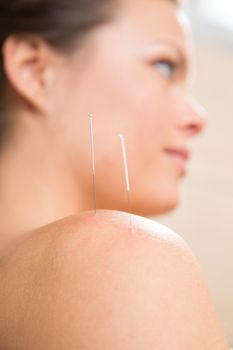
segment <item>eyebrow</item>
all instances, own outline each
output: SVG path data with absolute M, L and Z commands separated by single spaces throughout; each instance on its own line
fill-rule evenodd
M 188 60 L 189 55 L 188 54 L 183 52 L 183 50 L 176 44 L 172 41 L 168 39 L 158 39 L 153 41 L 152 40 L 151 44 L 160 44 L 165 45 L 163 44 L 174 47 L 173 48 L 176 52 L 182 61 L 185 66 L 188 67 L 189 65 L 189 58 Z

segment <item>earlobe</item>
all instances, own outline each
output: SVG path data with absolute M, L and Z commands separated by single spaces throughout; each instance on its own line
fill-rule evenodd
M 11 36 L 6 41 L 3 47 L 4 67 L 6 75 L 10 84 L 20 97 L 36 109 L 43 109 L 43 105 L 46 92 L 46 88 L 48 81 L 48 76 L 50 81 L 52 73 L 48 68 L 48 58 L 46 55 L 46 44 L 39 39 L 19 36 Z

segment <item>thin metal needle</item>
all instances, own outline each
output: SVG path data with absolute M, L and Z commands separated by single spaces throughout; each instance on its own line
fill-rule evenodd
M 128 204 L 130 216 L 130 225 L 131 231 L 133 231 L 132 214 L 131 202 L 130 197 L 130 184 L 129 179 L 128 164 L 127 160 L 125 143 L 125 139 L 123 134 L 119 134 L 121 144 L 122 154 L 123 161 L 124 165 L 125 178 L 127 195 L 128 199 Z
M 89 121 L 90 131 L 91 147 L 91 151 L 92 165 L 92 169 L 93 187 L 93 205 L 95 213 L 96 215 L 96 196 L 95 179 L 95 150 L 94 139 L 93 122 L 93 115 L 91 114 L 89 114 Z

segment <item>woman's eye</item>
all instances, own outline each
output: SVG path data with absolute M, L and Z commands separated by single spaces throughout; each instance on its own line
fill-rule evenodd
M 165 78 L 170 79 L 172 78 L 176 68 L 176 64 L 174 62 L 166 60 L 160 60 L 162 61 L 157 61 L 155 64 L 156 67 L 159 71 Z

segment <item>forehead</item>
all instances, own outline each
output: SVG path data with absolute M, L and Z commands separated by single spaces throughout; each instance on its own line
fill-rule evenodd
M 168 0 L 121 0 L 121 9 L 119 13 L 118 21 L 119 27 L 118 26 L 119 31 L 122 30 L 122 37 L 126 40 L 128 36 L 133 40 L 143 43 L 144 41 L 146 43 L 151 41 L 163 39 L 170 41 L 170 40 L 186 49 L 191 45 L 190 36 L 190 29 L 188 21 L 182 8 L 172 1 Z

